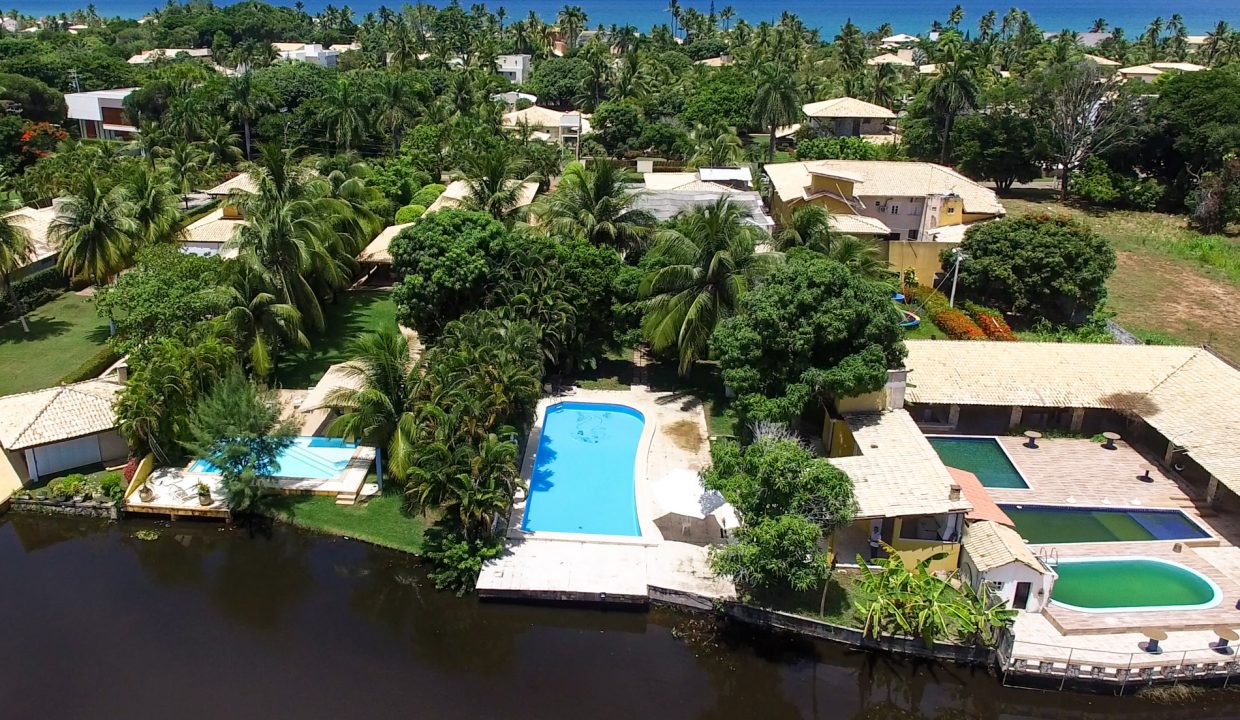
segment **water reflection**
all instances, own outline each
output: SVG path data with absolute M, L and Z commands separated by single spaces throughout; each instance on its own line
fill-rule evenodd
M 1236 717 L 1230 693 L 1217 693 L 1177 706 L 1159 706 L 1132 697 L 1084 696 L 1005 689 L 984 671 L 904 662 L 659 609 L 644 613 L 485 603 L 436 592 L 414 559 L 343 539 L 319 537 L 281 527 L 254 533 L 198 523 L 120 523 L 9 514 L 0 518 L 0 613 L 9 620 L 0 650 L 0 703 L 5 718 L 157 717 L 208 718 L 231 716 L 299 717 L 536 718 L 821 718 L 835 720 L 940 720 L 1150 718 L 1186 719 Z M 133 531 L 155 526 L 161 534 L 157 540 L 139 541 Z

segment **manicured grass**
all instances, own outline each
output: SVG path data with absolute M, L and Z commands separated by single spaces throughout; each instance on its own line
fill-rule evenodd
M 824 604 L 821 587 L 800 593 L 789 590 L 767 590 L 756 592 L 746 599 L 760 606 L 804 616 L 841 626 L 860 629 L 864 627 L 865 616 L 859 605 L 870 602 L 871 596 L 855 586 L 860 572 L 850 569 L 839 569 L 832 573 Z
M 69 292 L 29 313 L 27 317 L 30 328 L 30 333 L 23 332 L 20 322 L 16 320 L 0 325 L 0 396 L 44 388 L 58 384 L 62 377 L 75 370 L 103 347 L 108 336 L 108 323 L 98 317 L 93 299 Z
M 1118 266 L 1108 285 L 1107 307 L 1119 324 L 1143 339 L 1186 344 L 1208 343 L 1231 359 L 1240 359 L 1240 339 L 1232 309 L 1237 288 L 1240 284 L 1240 239 L 1234 236 L 1203 236 L 1189 228 L 1184 216 L 1162 213 L 1084 208 L 1060 203 L 1050 192 L 1028 191 L 1002 201 L 1011 215 L 1046 213 L 1064 215 L 1079 220 L 1110 241 L 1118 255 Z
M 347 351 L 349 343 L 360 334 L 396 326 L 396 308 L 388 290 L 361 290 L 343 293 L 336 302 L 324 306 L 325 328 L 322 332 L 309 335 L 311 346 L 308 350 L 299 351 L 279 359 L 276 378 L 280 386 L 287 388 L 311 388 L 323 375 L 330 366 L 350 359 Z
M 402 508 L 403 499 L 399 492 L 386 492 L 357 505 L 349 506 L 335 505 L 335 496 L 317 495 L 285 496 L 279 499 L 273 514 L 280 520 L 301 527 L 325 533 L 353 538 L 374 544 L 416 554 L 420 553 L 424 530 L 429 524 L 424 518 L 407 515 Z
M 914 328 L 905 328 L 905 335 L 906 339 L 914 339 L 918 340 L 931 339 L 947 339 L 946 333 L 939 328 L 929 316 L 929 312 L 923 309 L 919 312 L 915 311 L 919 316 L 921 321 L 920 325 Z

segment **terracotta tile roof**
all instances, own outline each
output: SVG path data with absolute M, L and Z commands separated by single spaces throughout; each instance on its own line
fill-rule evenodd
M 804 199 L 815 173 L 847 178 L 854 182 L 854 194 L 859 197 L 923 197 L 933 194 L 957 194 L 963 199 L 965 212 L 971 214 L 1002 215 L 1004 210 L 993 190 L 982 186 L 949 168 L 930 163 L 902 161 L 871 161 L 821 160 L 814 161 L 767 164 L 764 169 L 779 197 L 786 202 Z
M 835 213 L 830 216 L 829 223 L 831 230 L 845 234 L 860 235 L 886 235 L 893 231 L 880 220 L 861 215 L 851 215 L 840 213 Z
M 967 513 L 966 518 L 971 521 L 990 521 L 1009 526 L 1014 526 L 1013 522 L 994 501 L 974 473 L 948 466 L 948 472 L 961 488 L 965 496 L 974 507 Z
M 842 97 L 806 104 L 801 108 L 807 117 L 820 118 L 876 118 L 891 119 L 895 118 L 895 113 L 885 107 L 850 97 Z
M 122 385 L 110 380 L 90 380 L 82 382 L 13 395 L 0 397 L 0 446 L 10 451 L 23 449 L 89 435 L 115 428 L 117 423 L 113 408 L 114 400 Z
M 231 239 L 236 229 L 246 224 L 246 220 L 238 219 L 224 219 L 223 214 L 223 209 L 217 209 L 187 226 L 184 231 L 183 242 L 199 244 L 215 244 L 221 247 Z
M 985 341 L 907 341 L 909 377 L 908 401 L 926 404 L 1112 409 L 1136 416 L 1180 447 L 1229 489 L 1240 493 L 1240 446 L 1234 431 L 1240 412 L 1240 371 L 1202 347 L 1055 343 L 1008 343 Z
M 1020 563 L 1042 573 L 1049 573 L 1048 569 L 1039 561 L 1016 531 L 1003 525 L 993 522 L 983 521 L 969 524 L 965 530 L 962 543 L 963 550 L 968 553 L 975 567 L 983 572 L 1013 563 Z
M 908 413 L 903 410 L 847 415 L 846 419 L 861 455 L 831 458 L 830 462 L 849 474 L 853 481 L 858 507 L 857 518 L 876 518 L 969 511 L 972 507 L 963 493 L 955 499 L 951 499 L 951 487 L 955 482 L 944 464 Z

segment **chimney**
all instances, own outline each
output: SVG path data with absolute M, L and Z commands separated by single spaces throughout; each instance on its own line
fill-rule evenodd
M 903 409 L 905 402 L 905 394 L 907 383 L 908 370 L 904 368 L 888 371 L 887 392 L 887 410 Z
M 950 485 L 949 494 L 949 500 L 957 500 L 961 499 L 962 489 L 960 485 L 954 483 Z

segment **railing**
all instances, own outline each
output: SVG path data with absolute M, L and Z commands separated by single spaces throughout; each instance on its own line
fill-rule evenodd
M 1119 686 L 1120 695 L 1127 686 L 1168 682 L 1216 680 L 1221 678 L 1225 688 L 1233 676 L 1240 676 L 1240 659 L 1235 655 L 1226 655 L 1208 647 L 1184 650 L 1165 650 L 1159 654 L 1121 652 L 1064 647 L 1022 641 L 1018 643 L 999 643 L 997 655 L 1005 686 L 1020 678 L 1039 678 L 1045 681 L 1059 679 L 1059 690 L 1069 683 L 1088 682 Z

